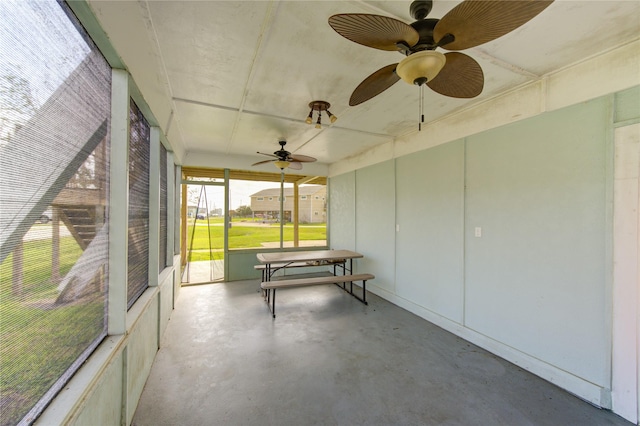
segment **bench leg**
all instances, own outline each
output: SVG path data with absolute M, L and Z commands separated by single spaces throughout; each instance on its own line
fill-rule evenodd
M 368 303 L 366 300 L 366 280 L 363 280 L 363 284 L 362 288 L 363 292 L 362 297 L 360 297 L 353 293 L 353 291 L 351 291 L 351 295 L 363 303 L 363 304 L 368 305 Z
M 274 319 L 276 317 L 275 310 L 275 302 L 276 290 L 274 287 L 273 292 L 272 303 L 272 307 L 271 311 Z
M 353 281 L 350 282 L 350 290 L 346 289 L 346 282 L 342 282 L 342 286 L 341 287 L 340 283 L 335 283 L 337 286 L 347 292 L 355 298 L 357 299 L 366 305 L 368 305 L 368 302 L 366 300 L 366 280 L 363 280 L 363 293 L 362 297 L 361 297 L 357 295 L 353 292 Z

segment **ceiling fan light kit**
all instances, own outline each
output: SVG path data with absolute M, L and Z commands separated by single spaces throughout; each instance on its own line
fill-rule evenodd
M 484 84 L 484 76 L 480 65 L 470 56 L 456 51 L 467 49 L 496 39 L 512 31 L 528 22 L 552 4 L 554 0 L 518 0 L 506 1 L 484 0 L 463 0 L 440 19 L 426 18 L 432 8 L 433 0 L 416 0 L 411 3 L 410 12 L 415 21 L 409 25 L 397 19 L 379 15 L 354 13 L 338 14 L 329 17 L 328 23 L 338 34 L 351 41 L 365 46 L 387 51 L 397 51 L 407 56 L 401 62 L 388 65 L 376 71 L 363 80 L 355 89 L 349 101 L 349 106 L 356 106 L 378 95 L 400 80 L 420 86 L 420 98 L 423 102 L 423 85 L 442 95 L 457 98 L 474 98 L 482 92 Z M 445 55 L 435 50 L 439 48 L 450 50 Z M 420 116 L 423 117 L 421 106 Z
M 397 65 L 396 70 L 397 75 L 404 81 L 410 84 L 422 85 L 435 78 L 445 65 L 446 61 L 445 55 L 439 52 L 431 50 L 424 50 L 410 55 L 406 57 Z
M 312 124 L 313 120 L 313 114 L 316 110 L 318 115 L 315 128 L 320 129 L 322 128 L 321 117 L 321 112 L 325 111 L 330 120 L 331 123 L 333 123 L 337 120 L 337 116 L 336 116 L 329 111 L 330 103 L 321 100 L 317 100 L 309 103 L 309 107 L 311 109 L 305 122 L 308 124 Z
M 281 170 L 286 168 L 289 167 L 290 163 L 290 162 L 282 160 L 276 160 L 278 161 L 274 161 L 274 165 Z

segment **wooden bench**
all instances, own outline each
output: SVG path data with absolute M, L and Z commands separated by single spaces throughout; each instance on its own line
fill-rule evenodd
M 335 284 L 366 305 L 369 303 L 366 300 L 366 281 L 375 278 L 373 274 L 363 273 L 364 274 L 322 276 L 299 278 L 295 278 L 295 274 L 292 278 L 284 277 L 270 281 L 265 281 L 261 283 L 261 287 L 265 292 L 265 299 L 269 307 L 274 319 L 275 317 L 275 297 L 276 289 L 327 284 Z M 353 293 L 353 281 L 362 281 L 362 298 Z M 346 286 L 346 282 L 351 283 L 348 290 Z
M 342 266 L 346 263 L 346 259 L 337 259 L 339 260 L 324 261 L 302 262 L 276 263 L 270 265 L 271 275 L 281 269 L 288 268 L 312 267 L 321 266 Z M 267 266 L 266 264 L 257 264 L 259 265 L 254 265 L 254 269 L 261 271 L 262 277 L 262 281 L 267 281 L 268 277 L 266 276 Z M 335 269 L 334 272 L 335 275 Z

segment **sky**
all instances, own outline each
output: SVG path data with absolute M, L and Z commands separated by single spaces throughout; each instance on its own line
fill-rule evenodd
M 240 181 L 235 180 L 230 182 L 230 201 L 231 209 L 234 210 L 243 205 L 250 206 L 250 196 L 255 193 L 267 188 L 279 188 L 280 184 L 277 182 Z M 195 205 L 197 198 L 201 198 L 200 206 L 205 207 L 204 197 L 204 193 L 201 195 L 201 187 L 206 188 L 206 197 L 210 210 L 216 208 L 220 208 L 224 206 L 224 186 L 200 185 L 189 185 L 189 203 Z M 293 186 L 289 183 L 284 185 L 287 187 Z
M 22 76 L 28 76 L 32 94 L 40 107 L 85 58 L 90 53 L 90 49 L 69 20 L 60 6 L 54 2 L 30 1 L 23 0 L 19 1 L 22 7 L 15 7 L 16 1 L 1 0 L 0 5 L 0 49 L 6 53 L 0 63 L 0 75 L 14 74 L 19 70 Z M 52 31 L 52 22 L 59 26 L 58 31 Z M 42 50 L 41 45 L 47 45 L 50 49 Z
M 38 108 L 44 104 L 48 99 L 90 52 L 90 48 L 75 29 L 60 6 L 55 2 L 46 2 L 34 0 L 0 0 L 0 50 L 3 54 L 0 64 L 0 106 L 0 123 L 4 123 L 0 129 L 0 141 L 9 140 L 14 131 L 15 126 L 24 124 Z M 19 99 L 27 97 L 33 102 L 35 109 L 31 110 L 23 106 Z M 18 77 L 26 80 L 26 85 L 16 85 L 11 83 Z M 49 49 L 41 50 L 41 45 L 47 45 Z M 15 7 L 18 2 L 21 7 Z

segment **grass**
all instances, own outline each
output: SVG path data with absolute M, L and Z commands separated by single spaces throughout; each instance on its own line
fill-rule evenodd
M 44 297 L 51 296 L 56 293 L 55 286 L 51 286 L 51 267 L 52 257 L 51 240 L 36 240 L 25 242 L 23 248 L 23 291 L 31 296 Z M 72 237 L 62 237 L 60 241 L 60 275 L 64 276 L 71 268 L 83 252 Z M 7 297 L 12 297 L 13 254 L 10 254 L 0 266 L 0 301 Z
M 0 348 L 0 405 L 2 409 L 2 424 L 15 424 L 27 413 L 44 394 L 63 374 L 79 356 L 104 330 L 104 299 L 101 294 L 96 294 L 93 300 L 84 300 L 74 304 L 58 305 L 53 304 L 58 294 L 57 284 L 51 281 L 51 239 L 25 241 L 23 251 L 23 280 L 20 292 L 13 292 L 13 255 L 8 256 L 0 266 L 0 337 L 2 341 Z M 72 237 L 62 237 L 60 243 L 60 275 L 64 277 L 83 252 Z
M 0 348 L 0 397 L 2 401 L 2 424 L 16 424 L 63 374 L 79 356 L 102 332 L 104 325 L 104 302 L 100 300 L 86 304 L 68 305 L 49 310 L 37 307 L 26 307 L 17 302 L 10 306 L 2 304 L 2 325 L 0 333 L 3 342 Z
M 248 224 L 253 221 L 249 218 L 247 221 L 237 220 L 232 222 L 229 231 L 229 249 L 256 248 L 263 247 L 262 243 L 275 242 L 280 242 L 280 224 L 276 223 L 265 226 L 253 226 Z M 222 259 L 224 256 L 222 251 L 224 243 L 224 227 L 222 218 L 212 218 L 208 227 L 206 221 L 197 221 L 192 247 L 191 260 L 195 261 L 210 260 L 209 251 L 209 237 L 211 240 L 211 246 L 214 251 L 214 259 Z M 321 241 L 326 240 L 326 224 L 299 224 L 299 240 L 304 241 Z M 284 224 L 284 241 L 293 241 L 293 224 Z M 188 239 L 190 242 L 193 231 L 193 225 L 188 226 Z M 254 222 L 261 222 L 259 219 Z

